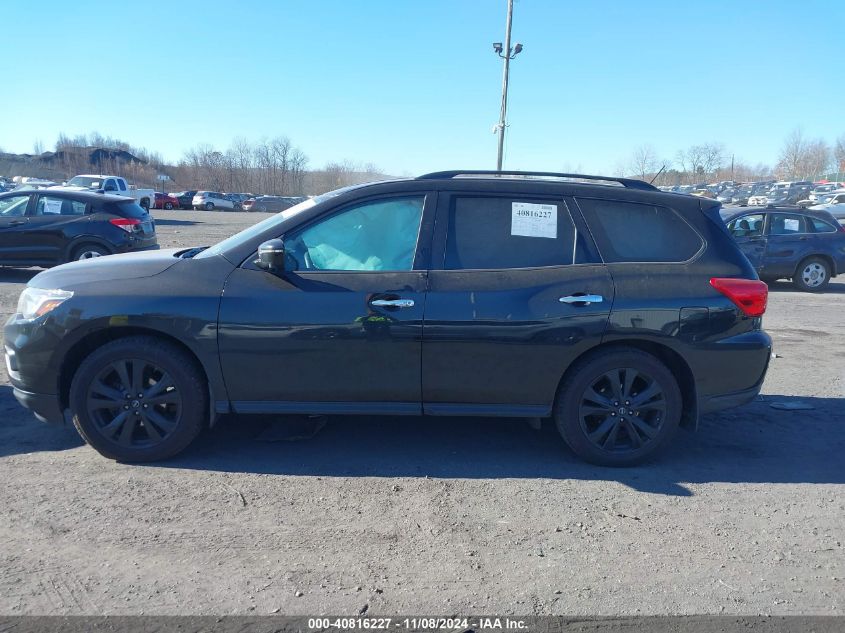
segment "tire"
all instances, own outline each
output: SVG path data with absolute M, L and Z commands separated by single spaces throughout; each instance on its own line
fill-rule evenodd
M 830 264 L 823 258 L 814 256 L 802 260 L 798 265 L 792 280 L 795 287 L 800 290 L 806 292 L 820 292 L 824 290 L 830 282 L 831 272 Z
M 96 244 L 82 244 L 81 246 L 75 247 L 68 261 L 82 261 L 109 255 L 112 253 L 106 248 Z
M 257 208 L 259 212 L 265 212 L 267 211 L 266 206 L 262 205 L 260 206 L 257 207 Z M 253 208 L 255 208 L 254 206 Z
M 214 210 L 215 206 L 214 203 L 208 202 L 206 204 L 205 202 L 204 208 L 205 210 L 210 211 Z
M 682 397 L 676 380 L 669 369 L 659 360 L 650 354 L 636 349 L 616 347 L 596 353 L 577 362 L 568 372 L 559 389 L 554 417 L 558 430 L 566 443 L 579 457 L 594 464 L 605 466 L 631 466 L 652 458 L 667 445 L 677 430 L 682 415 Z M 646 397 L 642 403 L 637 402 L 637 397 Z M 649 398 L 646 393 L 656 390 Z
M 169 202 L 166 202 L 164 205 L 164 209 L 167 210 L 172 210 L 173 208 L 173 204 Z
M 74 426 L 87 443 L 105 457 L 124 462 L 147 462 L 165 459 L 183 451 L 200 433 L 207 418 L 207 403 L 205 378 L 192 357 L 181 349 L 165 341 L 150 336 L 133 336 L 115 340 L 100 347 L 83 361 L 73 377 L 70 392 L 70 404 Z M 145 394 L 148 402 L 157 401 L 151 408 L 142 400 Z

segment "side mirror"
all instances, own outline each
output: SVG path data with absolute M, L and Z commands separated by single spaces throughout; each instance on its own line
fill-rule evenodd
M 258 249 L 258 256 L 254 263 L 261 269 L 273 273 L 282 273 L 285 269 L 285 247 L 283 239 L 274 239 L 265 242 L 260 245 Z

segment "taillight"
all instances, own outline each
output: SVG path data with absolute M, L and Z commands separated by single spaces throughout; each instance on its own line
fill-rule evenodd
M 758 317 L 764 314 L 767 306 L 768 286 L 763 281 L 732 278 L 711 278 L 710 283 L 713 287 L 731 300 L 748 317 Z
M 133 232 L 134 228 L 138 226 L 142 223 L 140 219 L 122 218 L 115 218 L 110 220 L 110 223 L 120 228 L 129 233 Z

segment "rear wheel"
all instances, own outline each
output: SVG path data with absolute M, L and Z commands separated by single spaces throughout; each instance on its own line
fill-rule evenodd
M 193 441 L 202 429 L 206 414 L 206 396 L 204 380 L 193 359 L 178 347 L 152 337 L 136 336 L 116 340 L 100 347 L 83 361 L 73 379 L 70 392 L 70 406 L 75 427 L 85 440 L 103 456 L 120 461 L 143 462 L 165 459 L 181 451 Z
M 829 263 L 821 257 L 809 257 L 799 264 L 793 277 L 793 284 L 799 289 L 806 292 L 818 292 L 824 289 L 830 281 L 831 272 Z
M 214 210 L 215 206 L 214 203 L 208 202 L 204 205 L 205 210 L 209 211 Z
M 95 244 L 84 244 L 74 249 L 69 261 L 81 261 L 105 256 L 111 254 L 106 248 Z
M 677 382 L 665 365 L 653 356 L 640 350 L 615 348 L 595 354 L 574 365 L 561 385 L 555 410 L 555 420 L 559 431 L 568 446 L 580 457 L 589 462 L 606 466 L 625 466 L 637 464 L 653 456 L 668 443 L 678 427 L 682 411 L 682 399 Z

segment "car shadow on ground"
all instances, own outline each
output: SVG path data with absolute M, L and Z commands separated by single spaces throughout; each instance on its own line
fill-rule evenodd
M 511 478 L 595 480 L 614 481 L 646 493 L 691 497 L 690 484 L 720 483 L 845 484 L 841 457 L 845 450 L 845 399 L 783 396 L 765 396 L 742 408 L 703 417 L 696 433 L 680 431 L 670 449 L 655 461 L 633 468 L 605 468 L 584 463 L 568 450 L 549 421 L 545 421 L 541 431 L 533 431 L 523 419 L 353 416 L 328 418 L 326 425 L 312 436 L 289 441 L 285 438 L 302 435 L 302 417 L 228 416 L 199 438 L 187 451 L 167 461 L 143 465 L 149 468 L 176 468 L 202 471 L 297 476 L 354 477 L 416 477 L 486 479 Z M 40 423 L 14 401 L 9 386 L 0 386 L 0 456 L 41 451 L 59 451 L 79 447 L 84 443 L 74 430 Z
M 4 282 L 9 283 L 26 283 L 39 273 L 44 270 L 40 268 L 14 268 L 0 267 L 0 283 Z
M 770 292 L 799 293 L 805 294 L 809 296 L 816 294 L 820 295 L 831 294 L 845 294 L 845 283 L 836 283 L 841 279 L 845 280 L 840 276 L 834 280 L 822 291 L 818 293 L 808 293 L 797 288 L 790 281 L 784 280 L 780 280 L 771 282 L 767 282 Z
M 332 417 L 323 429 L 309 439 L 294 441 L 264 441 L 268 424 L 285 425 L 284 419 L 273 422 L 255 415 L 225 419 L 181 456 L 152 466 L 299 476 L 576 479 L 616 481 L 641 491 L 667 495 L 688 496 L 693 493 L 684 484 L 719 482 L 845 484 L 845 471 L 840 462 L 845 446 L 845 399 L 780 396 L 765 396 L 742 408 L 703 417 L 697 432 L 680 432 L 669 451 L 653 462 L 632 468 L 602 468 L 582 462 L 566 448 L 549 420 L 540 432 L 531 430 L 525 420 L 488 418 L 388 417 Z M 800 406 L 812 408 L 795 410 L 775 409 L 772 405 L 789 407 Z
M 43 423 L 37 420 L 32 414 L 21 407 L 12 394 L 12 387 L 8 385 L 0 385 L 0 457 L 27 453 L 68 450 L 85 444 L 74 428 Z

